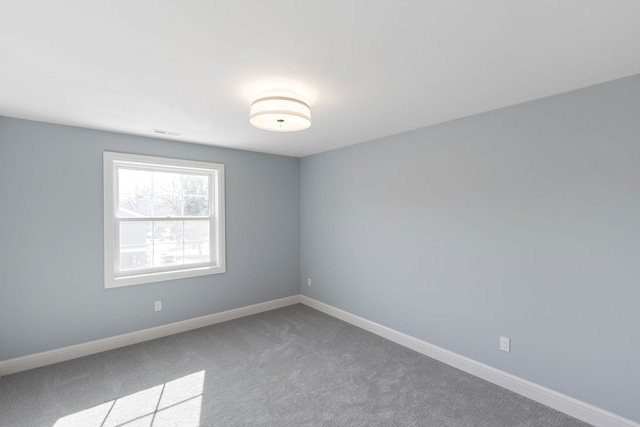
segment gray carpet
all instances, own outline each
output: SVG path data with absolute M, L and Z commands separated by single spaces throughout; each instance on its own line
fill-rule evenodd
M 180 334 L 0 378 L 0 426 L 90 427 L 109 426 L 360 426 L 550 426 L 579 427 L 587 424 L 302 305 L 296 305 Z

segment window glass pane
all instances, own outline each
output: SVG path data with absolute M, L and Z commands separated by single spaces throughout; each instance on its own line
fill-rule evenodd
M 154 267 L 159 267 L 175 265 L 179 265 L 183 263 L 183 248 L 182 244 L 174 244 L 169 243 L 165 244 L 158 244 L 154 245 L 154 251 L 153 255 L 154 263 Z
M 209 192 L 209 175 L 183 175 L 183 195 L 195 195 L 208 196 Z
M 209 216 L 209 205 L 207 196 L 186 196 L 184 200 L 184 216 L 190 217 L 195 216 Z
M 162 194 L 167 195 L 182 195 L 182 174 L 166 172 L 153 172 L 153 191 L 154 195 L 158 195 Z
M 151 236 L 152 225 L 152 221 L 131 222 L 121 221 L 120 226 L 119 241 L 121 247 L 132 245 L 144 245 L 152 242 L 152 234 Z
M 118 218 L 127 218 L 146 217 L 151 215 L 152 205 L 150 195 L 145 195 L 137 193 L 119 193 L 119 205 Z
M 145 171 L 130 169 L 118 168 L 118 175 L 119 189 L 121 193 L 127 193 L 150 194 L 152 183 L 152 171 Z
M 201 221 L 184 221 L 184 242 L 209 242 L 209 220 L 203 220 Z
M 163 172 L 153 172 L 153 216 L 159 217 L 174 216 L 182 216 L 183 204 L 182 191 L 183 193 L 182 182 L 182 174 Z
M 118 217 L 127 218 L 146 216 L 150 214 L 151 210 L 152 180 L 152 172 L 119 168 L 118 173 Z
M 143 245 L 134 245 L 130 246 L 120 247 L 119 271 L 128 271 L 149 268 L 151 267 L 152 253 L 151 246 Z
M 176 242 L 182 242 L 183 238 L 183 221 L 154 221 L 154 244 Z
M 211 262 L 209 242 L 200 242 L 198 243 L 185 243 L 184 248 L 184 264 L 189 264 Z
M 174 217 L 182 217 L 182 196 L 161 195 L 153 197 L 153 216 L 158 217 L 165 217 L 169 216 Z
M 158 217 L 182 217 L 182 206 L 183 204 L 182 197 L 178 195 L 154 195 L 153 212 L 153 216 Z

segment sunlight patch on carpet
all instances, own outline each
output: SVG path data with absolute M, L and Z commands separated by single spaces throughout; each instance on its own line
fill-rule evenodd
M 158 427 L 179 425 L 185 427 L 198 427 L 200 423 L 201 408 L 205 370 L 159 385 L 109 401 L 91 408 L 74 413 L 57 420 L 53 427 L 116 427 L 120 426 L 135 427 Z

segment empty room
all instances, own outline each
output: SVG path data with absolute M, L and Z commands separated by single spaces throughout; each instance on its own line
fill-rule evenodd
M 32 1 L 3 1 L 0 38 L 0 427 L 217 426 L 335 426 L 640 427 L 640 2 L 625 0 L 509 1 L 505 0 L 179 1 Z

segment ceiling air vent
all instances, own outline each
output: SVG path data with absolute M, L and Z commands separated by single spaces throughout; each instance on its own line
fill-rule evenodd
M 182 135 L 181 133 L 164 130 L 158 129 L 152 129 L 152 132 L 158 134 L 169 136 L 178 137 Z

